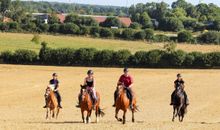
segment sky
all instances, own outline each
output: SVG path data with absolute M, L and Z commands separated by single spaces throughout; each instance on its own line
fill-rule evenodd
M 90 4 L 101 5 L 105 5 L 122 6 L 129 6 L 133 4 L 140 3 L 155 2 L 159 2 L 163 1 L 169 4 L 170 4 L 174 1 L 177 1 L 175 0 L 42 0 L 45 1 L 55 1 L 60 2 L 77 3 Z M 193 4 L 197 4 L 201 1 L 204 3 L 213 3 L 219 6 L 220 6 L 220 0 L 185 0 L 188 2 L 191 2 Z

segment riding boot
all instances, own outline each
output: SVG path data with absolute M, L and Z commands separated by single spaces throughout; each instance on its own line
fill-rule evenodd
M 61 103 L 61 97 L 58 91 L 55 92 L 57 99 L 59 109 L 60 108 L 62 108 Z
M 131 91 L 132 90 L 128 88 L 127 91 L 129 95 L 129 101 L 130 99 L 129 106 L 130 104 L 130 109 L 133 109 L 133 103 L 132 105 L 133 101 L 133 96 Z
M 171 95 L 171 101 L 170 105 L 173 105 L 174 103 L 173 104 L 174 100 L 174 96 L 175 90 Z
M 78 104 L 75 106 L 78 108 L 80 108 L 81 101 L 82 99 L 81 98 L 81 94 L 79 94 L 78 99 Z
M 42 108 L 47 108 L 48 107 L 47 98 L 45 96 L 45 106 Z
M 116 89 L 114 93 L 114 104 L 111 106 L 115 107 L 117 105 L 115 105 L 117 97 L 118 97 L 118 90 Z
M 185 103 L 187 105 L 189 105 L 189 102 L 188 97 L 185 91 L 184 91 Z

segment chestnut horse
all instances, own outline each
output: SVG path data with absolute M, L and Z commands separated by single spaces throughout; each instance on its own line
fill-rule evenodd
M 116 105 L 115 113 L 115 117 L 118 121 L 122 121 L 123 124 L 125 124 L 126 120 L 126 113 L 130 105 L 129 106 L 129 102 L 130 102 L 128 97 L 127 96 L 127 92 L 128 90 L 124 87 L 123 86 L 119 88 L 118 97 L 117 97 L 115 105 Z M 135 113 L 138 109 L 136 105 L 136 98 L 137 97 L 133 96 L 133 101 L 132 103 L 133 109 L 131 109 L 132 115 L 132 122 L 135 122 L 134 115 L 134 111 Z M 118 114 L 119 110 L 122 110 L 123 112 L 123 119 L 119 118 L 118 119 Z
M 56 97 L 53 91 L 49 86 L 46 91 L 46 94 L 45 94 L 47 97 L 46 96 L 47 100 L 47 106 L 46 119 L 51 118 L 52 116 L 52 118 L 56 118 L 57 119 L 59 113 L 59 109 L 60 109 L 58 106 L 57 98 Z M 55 113 L 56 113 L 56 117 L 55 117 Z M 49 113 L 50 111 L 50 115 Z
M 91 123 L 91 116 L 93 108 L 92 105 L 91 92 L 92 91 L 88 90 L 82 86 L 81 87 L 81 101 L 80 105 L 82 117 L 83 123 Z M 96 91 L 97 100 L 95 104 L 95 108 L 96 122 L 97 123 L 99 122 L 99 118 L 100 116 L 104 116 L 105 114 L 100 108 L 100 94 L 97 92 Z M 86 110 L 87 114 L 86 118 L 85 120 L 84 113 Z

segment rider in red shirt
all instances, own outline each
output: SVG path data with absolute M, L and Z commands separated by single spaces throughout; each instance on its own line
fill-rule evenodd
M 118 96 L 119 85 L 120 86 L 121 86 L 127 89 L 128 94 L 131 96 L 129 96 L 130 100 L 129 98 L 130 102 L 130 107 L 132 108 L 133 93 L 132 89 L 133 83 L 133 77 L 132 79 L 131 75 L 128 74 L 129 70 L 128 72 L 128 68 L 124 68 L 124 74 L 120 76 L 122 77 L 119 78 L 119 81 L 118 81 L 116 90 L 114 94 L 114 103 L 113 107 L 115 107 L 115 103 Z

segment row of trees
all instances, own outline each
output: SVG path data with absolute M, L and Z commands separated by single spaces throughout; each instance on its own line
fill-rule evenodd
M 95 49 L 91 48 L 83 48 L 75 50 L 76 49 L 65 48 L 55 49 L 49 48 L 45 42 L 43 42 L 42 47 L 38 55 L 35 51 L 25 50 L 17 50 L 14 52 L 6 51 L 1 53 L 1 56 L 0 56 L 4 63 L 27 64 L 33 64 L 56 65 L 80 66 L 115 66 L 144 67 L 151 67 L 155 68 L 160 67 L 164 67 L 193 68 L 205 68 L 220 67 L 220 52 L 205 53 L 195 52 L 187 53 L 181 50 L 176 50 L 178 51 L 173 50 L 172 46 L 168 45 L 167 50 L 152 50 L 147 52 L 145 51 L 139 51 L 134 54 L 127 50 L 112 51 L 110 50 L 103 50 L 99 51 Z
M 37 12 L 43 12 L 52 14 L 55 13 L 66 13 L 87 14 L 99 14 L 113 16 L 126 16 L 124 15 L 130 16 L 133 22 L 134 22 L 131 26 L 131 28 L 138 29 L 142 28 L 143 29 L 149 28 L 166 31 L 179 31 L 184 29 L 188 30 L 199 31 L 206 29 L 215 30 L 220 31 L 220 9 L 217 5 L 213 4 L 207 4 L 201 3 L 197 5 L 193 5 L 189 3 L 184 0 L 178 0 L 172 3 L 171 9 L 168 4 L 164 2 L 158 3 L 153 2 L 145 4 L 141 3 L 133 5 L 129 8 L 124 7 L 104 6 L 98 6 L 84 5 L 72 4 L 41 2 L 30 2 L 20 1 L 2 0 L 0 7 L 1 15 L 10 17 L 15 21 L 19 23 L 26 24 L 26 22 L 30 20 L 30 16 L 26 13 Z M 111 17 L 104 23 L 100 26 L 108 27 L 112 26 L 123 27 L 122 23 L 112 17 Z M 76 16 L 69 16 L 71 22 L 77 23 L 86 19 L 84 19 L 75 15 Z M 86 20 L 90 19 L 90 23 L 83 23 L 86 24 L 97 24 L 89 18 Z M 79 11 L 87 10 L 83 13 Z M 53 16 L 52 22 L 53 23 L 54 18 Z M 87 11 L 91 9 L 93 11 Z M 57 20 L 57 18 L 54 19 Z

